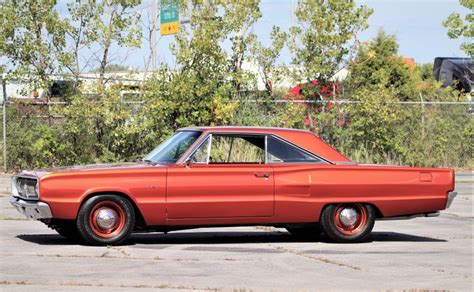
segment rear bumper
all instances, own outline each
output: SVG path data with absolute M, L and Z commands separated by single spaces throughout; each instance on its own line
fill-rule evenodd
M 450 207 L 454 199 L 457 195 L 457 192 L 453 191 L 451 192 L 450 193 L 449 191 L 446 205 L 446 209 Z
M 48 204 L 43 202 L 35 201 L 34 202 L 30 201 L 26 201 L 16 197 L 11 197 L 10 202 L 17 210 L 19 212 L 24 215 L 29 219 L 45 219 L 52 218 L 51 210 Z

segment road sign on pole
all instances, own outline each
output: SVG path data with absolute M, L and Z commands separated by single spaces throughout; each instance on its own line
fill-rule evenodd
M 170 35 L 175 34 L 179 32 L 179 0 L 161 0 L 160 5 L 160 35 Z

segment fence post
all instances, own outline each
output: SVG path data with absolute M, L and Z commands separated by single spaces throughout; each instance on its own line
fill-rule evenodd
M 421 129 L 423 139 L 424 137 L 424 133 L 425 135 L 424 130 L 424 102 L 423 97 L 421 93 L 421 92 L 419 93 L 421 105 Z
M 5 174 L 7 171 L 7 143 L 6 141 L 7 137 L 6 133 L 7 129 L 6 125 L 7 121 L 6 116 L 7 116 L 6 111 L 7 113 L 7 100 L 6 85 L 6 81 L 3 77 L 2 79 L 3 103 L 3 163 L 3 169 Z

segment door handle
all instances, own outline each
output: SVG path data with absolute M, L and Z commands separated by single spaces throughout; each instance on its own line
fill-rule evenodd
M 260 178 L 267 178 L 269 177 L 269 173 L 255 173 L 255 177 Z

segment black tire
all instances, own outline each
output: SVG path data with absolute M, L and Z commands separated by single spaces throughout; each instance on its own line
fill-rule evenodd
M 375 210 L 371 205 L 356 203 L 342 203 L 340 204 L 333 204 L 328 206 L 323 210 L 320 221 L 321 227 L 325 235 L 330 239 L 336 242 L 343 242 L 347 243 L 363 241 L 370 233 L 374 226 L 376 214 L 375 215 Z M 341 220 L 336 217 L 341 216 L 340 211 L 348 208 L 351 208 L 357 212 L 357 217 L 355 225 L 345 226 L 341 225 Z
M 313 224 L 309 225 L 289 225 L 284 228 L 292 235 L 296 237 L 303 238 L 315 238 L 319 237 L 321 233 L 321 229 L 319 224 Z
M 48 223 L 48 228 L 49 227 L 57 232 L 57 233 L 71 241 L 75 242 L 79 240 L 80 240 L 80 238 L 77 231 L 76 222 L 73 220 L 61 220 L 55 219 Z
M 134 209 L 128 199 L 115 195 L 98 195 L 87 200 L 81 207 L 79 211 L 76 223 L 78 232 L 84 241 L 92 245 L 117 245 L 126 240 L 132 231 L 133 231 L 135 223 L 135 216 Z M 101 210 L 111 211 L 115 216 L 114 225 L 108 229 L 101 229 L 99 222 L 99 220 L 96 220 Z

